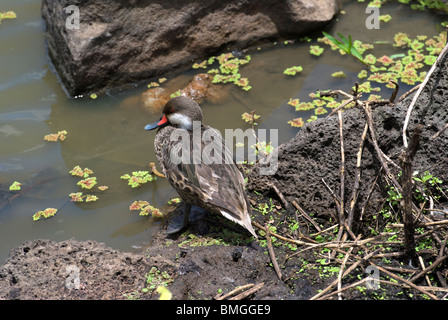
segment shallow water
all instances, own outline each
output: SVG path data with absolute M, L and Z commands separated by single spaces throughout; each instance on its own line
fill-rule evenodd
M 68 98 L 51 69 L 46 53 L 39 0 L 3 0 L 0 4 L 1 11 L 14 10 L 18 17 L 14 20 L 4 20 L 0 25 L 0 214 L 0 261 L 5 260 L 11 249 L 27 240 L 39 238 L 62 240 L 73 237 L 79 240 L 96 240 L 118 249 L 132 250 L 150 241 L 160 222 L 128 210 L 133 200 L 146 200 L 159 208 L 177 194 L 161 179 L 133 190 L 119 176 L 138 170 L 147 170 L 149 162 L 156 161 L 153 150 L 154 132 L 146 132 L 142 127 L 159 116 L 135 103 L 135 99 L 148 88 L 143 86 L 99 97 L 95 100 L 87 98 L 77 99 Z M 248 92 L 232 86 L 227 101 L 218 105 L 203 103 L 204 121 L 222 131 L 227 128 L 249 128 L 241 119 L 241 113 L 254 110 L 261 115 L 260 128 L 274 128 L 279 130 L 279 143 L 286 142 L 300 130 L 292 127 L 286 122 L 301 115 L 286 103 L 292 98 L 307 99 L 308 94 L 318 89 L 349 89 L 357 80 L 357 74 L 363 67 L 351 57 L 343 56 L 326 48 L 322 57 L 311 56 L 308 51 L 310 43 L 285 44 L 280 42 L 252 50 L 252 61 L 241 69 L 242 75 L 248 78 L 253 89 Z M 438 33 L 438 23 L 447 19 L 433 13 L 412 11 L 408 6 L 393 3 L 382 7 L 381 14 L 389 13 L 393 18 L 379 30 L 367 30 L 365 26 L 365 4 L 354 1 L 342 1 L 345 13 L 325 30 L 333 34 L 340 32 L 367 43 L 379 40 L 392 41 L 393 35 L 399 31 L 406 32 L 412 37 L 421 34 L 432 36 Z M 98 202 L 77 204 L 69 201 L 68 193 L 80 191 L 76 184 L 78 180 L 67 173 L 76 165 L 92 169 L 100 185 L 108 185 L 109 189 L 100 194 Z M 179 90 L 199 71 L 191 70 L 169 79 L 164 86 Z M 34 213 L 48 207 L 59 208 L 58 213 L 52 218 L 35 222 L 32 218 Z M 54 143 L 43 141 L 44 135 L 67 129 L 67 141 Z M 305 70 L 297 77 L 284 76 L 283 69 L 300 64 Z M 398 51 L 390 45 L 376 45 L 373 54 L 390 54 Z M 14 180 L 24 183 L 22 193 L 9 192 L 8 187 Z M 330 74 L 342 70 L 348 75 L 345 79 L 332 78 Z M 400 94 L 410 88 L 403 86 Z

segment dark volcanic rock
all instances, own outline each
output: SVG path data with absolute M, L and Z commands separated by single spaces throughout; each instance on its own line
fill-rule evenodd
M 178 67 L 190 64 L 192 60 L 207 57 L 225 48 L 242 49 L 265 39 L 300 35 L 321 27 L 333 18 L 337 11 L 337 6 L 335 0 L 270 0 L 188 1 L 168 0 L 164 1 L 146 0 L 137 1 L 111 0 L 92 1 L 88 0 L 43 0 L 42 5 L 42 13 L 46 26 L 46 36 L 50 57 L 64 85 L 71 95 L 76 95 L 131 83 L 157 76 Z M 72 12 L 66 13 L 65 8 L 72 4 L 79 8 L 79 29 L 67 29 L 66 24 L 67 18 L 72 22 Z

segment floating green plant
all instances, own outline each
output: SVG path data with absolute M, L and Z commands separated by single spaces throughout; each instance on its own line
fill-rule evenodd
M 311 45 L 310 48 L 310 54 L 317 56 L 320 56 L 323 52 L 324 50 L 325 49 L 317 45 Z
M 10 191 L 17 191 L 21 190 L 21 186 L 22 184 L 20 182 L 16 181 L 14 181 L 9 188 Z
M 387 23 L 388 22 L 393 18 L 388 14 L 385 15 L 381 15 L 379 16 L 379 20 Z
M 298 128 L 303 126 L 304 124 L 304 122 L 302 118 L 300 117 L 301 118 L 296 118 L 292 120 L 288 121 L 288 125 L 289 123 L 292 127 L 296 127 Z
M 79 165 L 78 165 L 68 172 L 73 176 L 85 177 L 89 177 L 90 174 L 93 174 L 93 172 L 91 169 L 87 168 L 82 169 Z
M 132 172 L 132 175 L 126 174 L 121 176 L 121 179 L 126 180 L 128 180 L 128 186 L 129 184 L 132 188 L 136 188 L 148 182 L 150 182 L 156 180 L 156 176 L 151 175 L 148 171 L 136 171 Z
M 48 208 L 44 210 L 36 212 L 33 216 L 33 220 L 36 221 L 41 219 L 42 218 L 49 218 L 54 216 L 58 210 L 54 208 Z
M 98 196 L 89 194 L 85 195 L 81 192 L 77 192 L 75 193 L 70 193 L 69 196 L 70 197 L 72 202 L 94 202 L 98 200 Z
M 45 135 L 44 138 L 45 141 L 56 142 L 59 140 L 61 141 L 65 141 L 67 135 L 67 131 L 66 130 L 62 130 L 55 134 L 53 134 Z
M 242 114 L 242 118 L 245 122 L 250 124 L 251 125 L 257 125 L 256 119 L 257 121 L 260 117 L 260 115 L 258 115 L 253 112 L 249 113 L 246 112 Z
M 167 201 L 169 202 L 166 202 L 170 205 L 172 205 L 179 204 L 181 201 L 181 199 L 177 197 L 175 198 L 173 198 Z
M 324 36 L 328 39 L 340 49 L 344 52 L 351 55 L 357 59 L 361 62 L 365 64 L 367 64 L 363 59 L 363 58 L 360 52 L 355 48 L 350 34 L 347 40 L 342 34 L 338 33 L 338 35 L 341 39 L 341 41 L 334 38 L 334 37 L 327 33 L 323 31 Z
M 15 19 L 17 16 L 15 12 L 13 11 L 9 11 L 5 12 L 0 12 L 0 24 L 2 20 L 7 19 Z
M 130 210 L 135 211 L 141 210 L 140 211 L 139 215 L 142 216 L 146 216 L 150 215 L 154 217 L 162 217 L 163 215 L 161 211 L 157 208 L 156 208 L 149 204 L 149 202 L 141 200 L 137 200 L 139 201 L 134 201 L 130 206 Z
M 303 71 L 303 67 L 301 66 L 293 66 L 284 70 L 283 72 L 285 75 L 289 75 L 294 76 L 298 73 Z
M 342 71 L 337 71 L 339 72 L 335 72 L 331 74 L 332 77 L 339 78 L 345 78 L 347 77 L 345 73 Z
M 81 180 L 76 184 L 78 185 L 85 189 L 92 189 L 97 183 L 97 178 L 95 177 L 88 177 L 88 178 Z

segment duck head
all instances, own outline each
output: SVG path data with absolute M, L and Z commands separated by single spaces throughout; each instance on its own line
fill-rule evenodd
M 200 106 L 193 100 L 184 96 L 179 96 L 169 100 L 164 107 L 163 111 L 163 115 L 160 120 L 145 126 L 145 130 L 151 130 L 162 127 L 169 124 L 174 126 L 180 128 L 187 130 L 193 130 L 193 121 L 202 121 L 202 112 Z

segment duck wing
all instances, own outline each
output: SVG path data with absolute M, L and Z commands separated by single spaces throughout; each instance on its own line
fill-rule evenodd
M 245 182 L 242 174 L 238 169 L 233 160 L 233 154 L 225 144 L 219 131 L 203 125 L 203 131 L 208 130 L 208 133 L 202 135 L 201 144 L 201 157 L 195 161 L 191 161 L 187 163 L 182 162 L 176 165 L 165 165 L 167 177 L 178 192 L 182 198 L 190 199 L 195 198 L 194 204 L 206 209 L 219 212 L 229 219 L 240 224 L 255 235 L 251 225 L 250 215 L 251 211 L 250 205 L 244 187 Z M 191 150 L 194 150 L 192 138 Z

